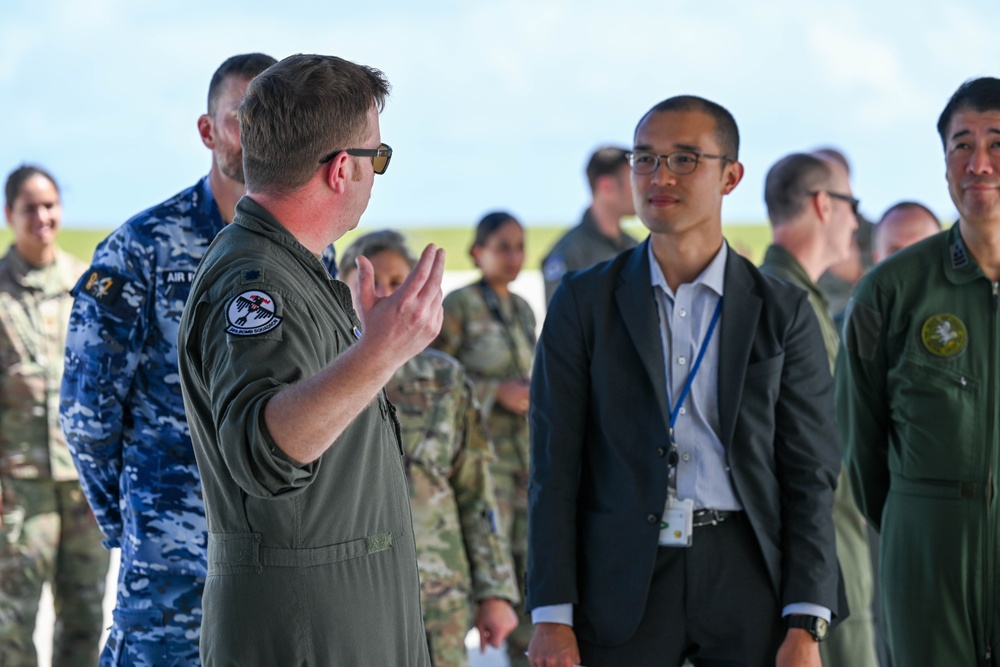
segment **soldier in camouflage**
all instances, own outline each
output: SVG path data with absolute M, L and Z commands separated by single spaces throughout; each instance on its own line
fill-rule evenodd
M 103 616 L 102 605 L 109 558 L 101 543 L 101 535 L 80 489 L 78 477 L 58 423 L 58 403 L 66 332 L 72 300 L 70 290 L 86 266 L 56 247 L 56 237 L 62 220 L 59 190 L 54 178 L 39 167 L 21 166 L 9 175 L 5 189 L 5 215 L 15 240 L 0 262 L 0 664 L 17 667 L 36 666 L 37 658 L 32 639 L 43 581 L 51 582 L 57 614 L 51 665 L 58 667 L 93 665 L 97 658 Z
M 448 294 L 443 301 L 444 317 L 441 332 L 433 347 L 455 357 L 464 366 L 473 382 L 497 456 L 491 467 L 500 513 L 501 533 L 510 545 L 523 598 L 527 537 L 527 490 L 529 465 L 528 390 L 535 346 L 535 318 L 530 306 L 524 299 L 509 291 L 508 286 L 518 275 L 524 259 L 524 235 L 522 225 L 507 212 L 493 212 L 483 217 L 478 224 L 471 253 L 482 274 L 482 280 Z M 529 617 L 522 613 L 520 625 L 507 639 L 508 657 L 514 667 L 528 664 L 525 655 L 533 630 Z
M 251 78 L 276 61 L 268 55 L 250 54 L 230 57 L 216 70 L 209 88 L 208 111 L 197 120 L 202 141 L 213 153 L 211 172 L 192 187 L 127 221 L 96 248 L 92 264 L 77 284 L 67 341 L 60 411 L 62 424 L 84 491 L 105 536 L 104 546 L 122 548 L 114 621 L 100 665 L 198 665 L 202 593 L 206 571 L 207 528 L 199 478 L 184 409 L 177 367 L 177 330 L 196 267 L 214 237 L 234 215 L 235 204 L 245 190 L 236 110 Z
M 520 599 L 507 544 L 499 535 L 494 511 L 496 500 L 489 466 L 493 456 L 473 390 L 460 364 L 450 356 L 428 348 L 396 371 L 386 389 L 400 422 L 421 586 L 421 607 L 434 667 L 462 667 L 469 664 L 464 640 L 470 626 L 470 599 L 476 603 L 475 624 L 480 633 L 482 651 L 488 643 L 498 648 L 517 623 L 517 616 L 510 604 Z M 358 282 L 355 261 L 361 255 L 373 264 L 376 295 L 388 296 L 404 281 L 416 262 L 399 233 L 388 230 L 359 236 L 348 248 L 341 261 L 340 274 L 357 297 Z

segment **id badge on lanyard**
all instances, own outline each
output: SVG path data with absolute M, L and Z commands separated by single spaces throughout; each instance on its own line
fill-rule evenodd
M 673 495 L 669 495 L 664 513 L 660 523 L 659 544 L 663 546 L 680 547 L 691 547 L 693 539 L 693 524 L 694 502 L 690 499 L 679 499 Z
M 677 474 L 678 458 L 676 442 L 674 436 L 674 427 L 681 406 L 688 395 L 720 316 L 722 305 L 722 298 L 720 297 L 704 340 L 677 403 L 670 412 L 670 445 L 668 491 L 665 509 L 661 519 L 658 543 L 663 546 L 680 547 L 691 547 L 693 540 L 693 525 L 694 503 L 693 499 L 678 499 L 677 494 Z

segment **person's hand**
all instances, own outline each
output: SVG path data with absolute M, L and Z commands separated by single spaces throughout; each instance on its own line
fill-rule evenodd
M 818 643 L 807 630 L 796 628 L 789 628 L 785 639 L 782 643 L 777 654 L 776 667 L 822 667 Z
M 425 249 L 416 265 L 402 285 L 391 295 L 384 297 L 376 297 L 374 285 L 374 270 L 366 257 L 357 257 L 358 277 L 358 314 L 364 326 L 363 344 L 370 345 L 386 354 L 400 365 L 427 347 L 440 331 L 443 317 L 441 281 L 442 281 L 445 251 L 430 244 Z
M 531 667 L 574 667 L 580 665 L 580 655 L 574 631 L 571 626 L 559 623 L 537 623 L 535 627 L 535 631 L 529 646 L 528 655 Z
M 496 648 L 500 648 L 506 638 L 518 625 L 518 616 L 509 602 L 500 598 L 486 598 L 479 603 L 475 619 L 475 625 L 480 635 L 480 652 L 484 653 L 488 644 Z
M 496 402 L 510 412 L 519 415 L 527 414 L 530 404 L 529 398 L 530 394 L 530 388 L 528 382 L 521 380 L 505 380 L 498 386 L 496 394 Z

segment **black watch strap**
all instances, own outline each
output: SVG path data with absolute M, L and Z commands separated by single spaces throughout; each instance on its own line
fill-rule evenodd
M 807 615 L 793 615 L 785 616 L 786 627 L 804 629 L 810 632 L 815 641 L 820 642 L 827 638 L 828 630 L 828 622 L 824 619 L 819 617 Z

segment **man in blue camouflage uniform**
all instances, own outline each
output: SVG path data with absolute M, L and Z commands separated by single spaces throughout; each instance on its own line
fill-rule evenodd
M 192 187 L 129 220 L 97 246 L 91 266 L 77 285 L 67 340 L 66 364 L 61 397 L 61 422 L 85 492 L 106 539 L 106 548 L 121 547 L 121 561 L 114 621 L 100 665 L 196 665 L 199 661 L 201 598 L 206 572 L 206 523 L 199 476 L 185 416 L 177 369 L 177 329 L 194 272 L 213 238 L 234 216 L 236 202 L 245 192 L 237 110 L 250 79 L 276 61 L 268 55 L 250 54 L 230 57 L 214 74 L 208 94 L 208 112 L 197 120 L 200 136 L 214 156 L 209 174 Z

